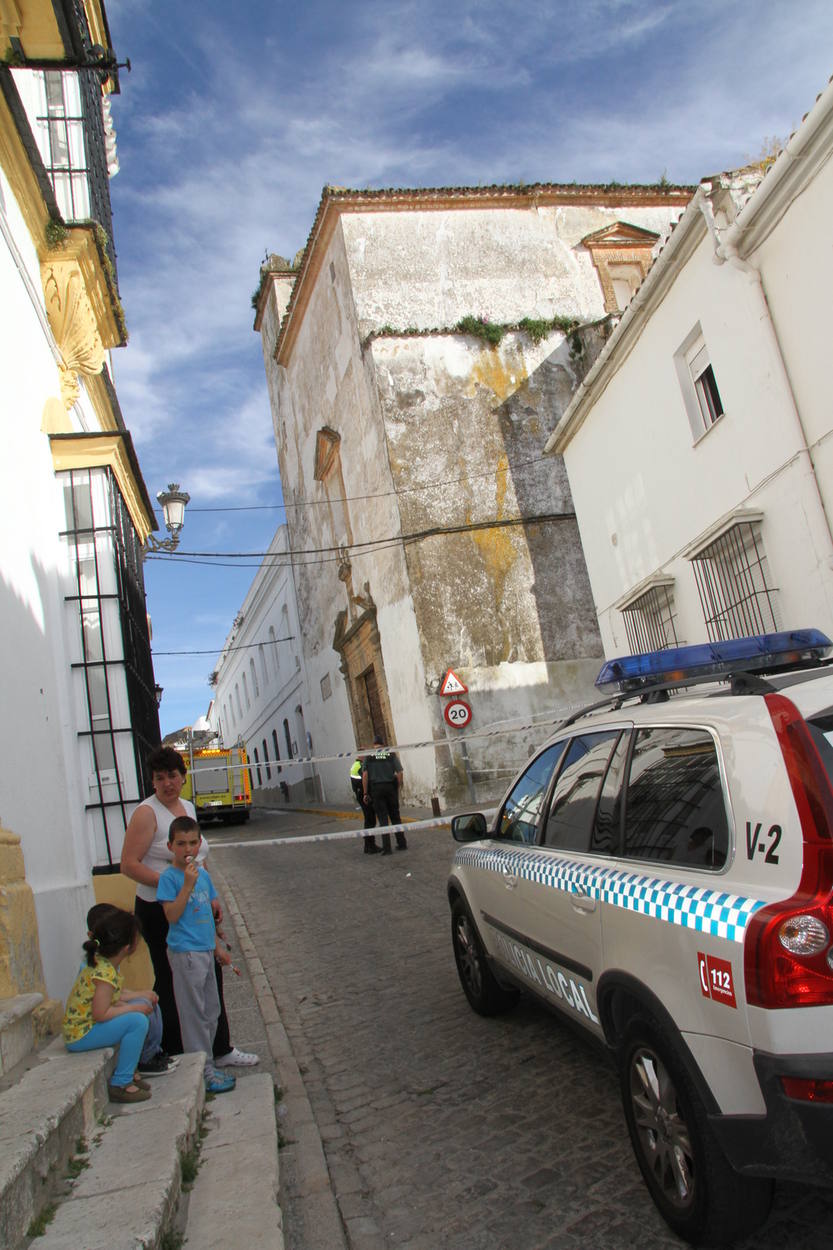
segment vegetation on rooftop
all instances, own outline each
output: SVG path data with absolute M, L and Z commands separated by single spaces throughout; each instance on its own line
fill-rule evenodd
M 277 272 L 286 273 L 299 272 L 305 249 L 301 248 L 295 255 L 291 261 L 276 253 L 270 253 L 261 265 L 258 285 L 251 297 L 251 306 L 253 310 L 257 310 L 268 274 Z
M 452 326 L 434 327 L 421 329 L 411 326 L 403 328 L 386 324 L 369 333 L 364 340 L 364 346 L 379 337 L 425 337 L 437 335 L 466 334 L 480 339 L 496 348 L 507 333 L 523 333 L 536 345 L 557 330 L 572 337 L 579 324 L 575 318 L 557 315 L 551 318 L 523 318 L 515 322 L 495 322 L 484 316 L 469 314 Z

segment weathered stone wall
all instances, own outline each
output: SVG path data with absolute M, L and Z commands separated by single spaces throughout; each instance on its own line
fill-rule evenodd
M 373 381 L 359 341 L 341 230 L 335 230 L 287 369 L 275 364 L 273 354 L 278 318 L 272 295 L 264 321 L 264 354 L 270 385 L 291 547 L 294 552 L 311 552 L 349 542 L 356 545 L 399 536 L 400 527 L 383 424 Z M 401 742 L 431 735 L 424 705 L 424 678 L 406 565 L 401 548 L 395 543 L 352 555 L 352 588 L 357 595 L 368 593 L 376 607 L 394 737 Z M 295 577 L 309 691 L 305 717 L 318 753 L 345 750 L 356 744 L 347 693 L 332 644 L 339 614 L 348 609 L 348 586 L 339 579 L 337 558 L 331 552 L 295 561 Z M 347 503 L 340 502 L 340 490 L 328 492 L 314 477 L 317 432 L 327 426 L 340 436 L 339 451 Z M 423 794 L 433 788 L 433 762 L 409 760 L 409 784 Z M 322 700 L 321 679 L 329 672 L 333 697 Z M 343 766 L 345 794 L 349 794 L 349 763 Z
M 372 351 L 404 535 L 425 535 L 405 547 L 435 735 L 455 739 L 442 720 L 443 702 L 435 693 L 449 665 L 469 685 L 474 729 L 507 718 L 529 718 L 589 700 L 602 649 L 566 472 L 560 458 L 542 458 L 542 447 L 603 340 L 599 330 L 571 340 L 558 332 L 536 346 L 523 334 L 508 334 L 497 348 L 470 336 L 388 337 L 373 339 Z M 506 772 L 525 758 L 531 737 L 525 734 L 470 744 L 472 768 L 485 782 L 505 780 Z M 459 753 L 441 769 L 440 784 L 446 795 L 460 793 Z M 430 535 L 436 527 L 460 532 Z
M 450 665 L 470 688 L 475 730 L 498 720 L 543 718 L 590 698 L 602 648 L 566 475 L 561 460 L 542 456 L 544 444 L 600 343 L 603 332 L 585 331 L 580 339 L 555 331 L 536 345 L 526 333 L 508 332 L 497 348 L 454 329 L 467 314 L 504 324 L 565 316 L 585 323 L 606 315 L 598 275 L 581 238 L 619 220 L 661 233 L 682 209 L 671 203 L 665 207 L 551 206 L 347 211 L 307 259 L 303 313 L 296 312 L 291 346 L 279 367 L 272 357 L 288 283 L 276 279 L 263 320 L 265 356 L 292 547 L 297 552 L 351 544 L 351 567 L 341 581 L 333 553 L 295 570 L 310 692 L 309 722 L 318 750 L 345 750 L 354 735 L 346 689 L 324 707 L 315 704 L 320 677 L 339 662 L 332 646 L 337 617 L 348 610 L 349 589 L 375 608 L 394 738 L 398 744 L 431 739 L 439 746 L 405 755 L 406 798 L 425 802 L 436 785 L 447 803 L 464 798 L 469 788 L 457 731 L 446 727 L 437 685 Z M 486 790 L 496 791 L 546 731 L 533 731 L 470 743 L 469 767 Z M 317 433 L 326 426 L 338 434 L 345 505 L 313 478 Z M 396 332 L 414 328 L 435 333 L 405 336 Z M 460 532 L 428 535 L 436 527 Z
M 508 323 L 526 317 L 550 317 L 560 314 L 588 320 L 605 316 L 603 296 L 590 253 L 579 242 L 585 236 L 619 220 L 661 234 L 680 213 L 681 207 L 643 207 L 624 204 L 613 207 L 564 205 L 521 208 L 457 208 L 344 214 L 340 220 L 348 253 L 358 329 L 362 337 L 386 324 L 398 329 L 452 326 L 469 313 Z

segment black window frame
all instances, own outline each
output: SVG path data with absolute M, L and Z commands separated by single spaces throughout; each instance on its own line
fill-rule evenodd
M 594 852 L 589 845 L 585 850 L 546 843 L 544 840 L 549 822 L 553 798 L 574 742 L 590 737 L 610 733 L 613 737 L 607 761 L 599 782 L 592 816 L 588 825 L 588 834 L 591 839 L 595 829 L 600 799 L 612 760 L 621 740 L 623 733 L 628 732 L 628 727 L 623 725 L 598 725 L 585 727 L 583 732 L 572 734 L 566 749 L 562 753 L 556 773 L 552 780 L 546 804 L 546 814 L 539 827 L 538 838 L 541 848 L 557 854 L 589 855 L 600 854 L 606 858 L 611 857 L 602 852 Z M 629 757 L 624 775 L 629 775 Z
M 693 723 L 666 723 L 637 724 L 633 726 L 626 765 L 623 773 L 622 788 L 623 800 L 620 813 L 620 852 L 618 858 L 628 864 L 640 863 L 696 872 L 708 872 L 716 876 L 726 871 L 732 861 L 734 844 L 732 811 L 724 781 L 725 774 L 721 754 L 719 737 L 710 726 Z M 721 863 L 711 865 L 697 862 L 686 862 L 678 858 L 667 859 L 642 855 L 628 855 L 626 844 L 627 819 L 634 752 L 639 734 L 653 731 L 682 732 L 698 732 L 708 736 L 713 746 L 718 778 L 718 787 L 722 802 L 725 819 L 726 837 L 725 857 Z

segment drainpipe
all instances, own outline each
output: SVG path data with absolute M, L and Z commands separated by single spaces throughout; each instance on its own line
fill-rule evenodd
M 821 489 L 814 459 L 776 327 L 774 323 L 760 270 L 748 260 L 740 256 L 738 246 L 744 230 L 735 226 L 723 231 L 716 224 L 711 197 L 712 183 L 701 183 L 704 193 L 698 204 L 705 220 L 714 248 L 713 261 L 719 265 L 728 263 L 743 273 L 753 285 L 758 295 L 763 314 L 763 320 L 790 399 L 790 404 L 801 447 L 802 454 L 806 454 L 810 467 L 815 494 L 825 523 L 829 546 L 828 565 L 833 568 L 833 525 Z

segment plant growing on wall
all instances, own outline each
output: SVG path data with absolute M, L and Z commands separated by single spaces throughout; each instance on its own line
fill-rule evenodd
M 68 229 L 62 220 L 51 216 L 44 228 L 44 234 L 47 245 L 50 249 L 55 249 L 63 246 L 68 238 L 69 233 Z
M 493 323 L 483 316 L 468 315 L 460 320 L 454 328 L 460 333 L 469 334 L 480 338 L 494 346 L 498 345 L 509 327 L 505 324 Z

